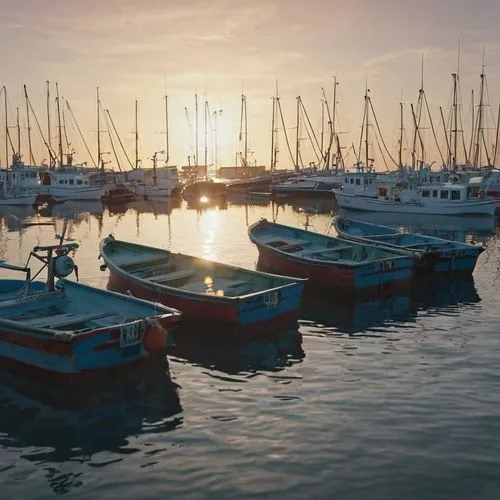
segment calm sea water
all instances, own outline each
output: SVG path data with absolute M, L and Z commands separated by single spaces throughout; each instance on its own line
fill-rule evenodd
M 305 300 L 299 327 L 262 341 L 230 346 L 210 343 L 211 325 L 206 325 L 206 340 L 177 337 L 168 355 L 168 366 L 152 366 L 140 386 L 126 393 L 102 394 L 97 389 L 94 397 L 54 394 L 51 389 L 4 379 L 0 384 L 0 466 L 3 498 L 52 498 L 63 494 L 76 498 L 148 499 L 152 498 L 313 499 L 442 499 L 500 499 L 500 309 L 498 299 L 499 243 L 494 222 L 475 218 L 374 218 L 370 220 L 404 225 L 465 241 L 473 240 L 485 245 L 472 281 L 430 283 L 406 295 L 367 299 L 362 302 L 344 301 L 325 296 Z M 306 201 L 290 204 L 246 205 L 243 199 L 194 208 L 183 203 L 138 203 L 115 213 L 93 203 L 65 203 L 35 217 L 31 210 L 5 210 L 0 213 L 0 258 L 22 264 L 33 245 L 51 243 L 62 228 L 64 218 L 69 218 L 68 237 L 82 245 L 77 253 L 81 281 L 105 287 L 108 273 L 99 271 L 98 241 L 108 235 L 253 268 L 258 253 L 247 237 L 247 226 L 261 217 L 330 234 L 332 202 Z

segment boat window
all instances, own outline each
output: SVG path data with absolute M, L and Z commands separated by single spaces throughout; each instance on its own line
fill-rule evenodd
M 447 191 L 441 191 L 440 194 L 440 198 L 443 199 L 448 199 L 449 197 L 449 192 Z
M 460 200 L 460 191 L 458 190 L 452 190 L 451 193 L 451 199 L 454 200 Z
M 436 179 L 437 182 L 440 182 L 440 178 L 441 180 L 440 176 L 437 176 Z
M 77 180 L 77 185 L 82 185 L 82 181 L 81 180 Z
M 354 180 L 352 177 L 350 180 L 351 185 L 352 184 L 354 184 Z
M 63 180 L 59 180 L 59 184 L 63 184 L 64 183 Z
M 360 185 L 361 184 L 361 180 L 359 179 L 360 178 L 356 179 L 356 185 Z
M 430 176 L 429 179 L 430 182 L 433 182 L 434 179 L 433 176 Z
M 433 190 L 432 195 L 434 198 L 437 198 L 438 194 L 438 191 L 437 190 Z
M 349 180 L 347 177 L 345 180 L 346 185 L 348 183 L 349 181 Z
M 69 182 L 70 185 L 74 185 L 74 179 L 70 179 Z
M 430 191 L 428 190 L 424 190 L 421 192 L 421 196 L 424 197 L 430 197 Z

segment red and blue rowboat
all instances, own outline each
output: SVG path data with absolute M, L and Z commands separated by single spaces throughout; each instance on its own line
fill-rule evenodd
M 309 279 L 306 283 L 344 292 L 357 292 L 408 284 L 413 275 L 415 258 L 398 250 L 382 248 L 372 245 L 351 242 L 334 237 L 289 226 L 269 222 L 264 218 L 249 227 L 248 233 L 251 240 L 258 248 L 260 266 L 266 270 Z
M 0 269 L 26 272 L 26 280 L 0 279 L 0 358 L 3 366 L 29 373 L 37 378 L 66 383 L 100 381 L 103 376 L 116 375 L 153 357 L 156 352 L 165 352 L 168 331 L 174 328 L 180 320 L 181 313 L 177 310 L 113 292 L 99 289 L 64 279 L 55 282 L 55 278 L 67 276 L 77 268 L 68 254 L 79 246 L 75 243 L 42 247 L 36 247 L 32 253 L 48 267 L 48 282 L 30 280 L 30 267 L 18 267 L 0 262 Z
M 304 284 L 302 280 L 260 272 L 166 250 L 117 240 L 110 236 L 102 241 L 100 247 L 101 255 L 110 272 L 110 288 L 149 300 L 160 302 L 183 312 L 182 324 L 188 327 L 198 328 L 210 335 L 258 336 L 297 323 Z

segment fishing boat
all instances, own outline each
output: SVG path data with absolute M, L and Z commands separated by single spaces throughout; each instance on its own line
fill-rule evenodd
M 348 240 L 402 250 L 417 256 L 417 265 L 431 272 L 456 272 L 473 273 L 479 255 L 484 251 L 484 247 L 460 242 L 453 241 L 418 233 L 406 232 L 387 226 L 373 224 L 340 216 L 335 216 L 334 224 L 338 234 L 341 238 Z
M 37 198 L 37 194 L 33 192 L 30 192 L 24 189 L 16 189 L 13 187 L 8 187 L 5 183 L 0 181 L 0 205 L 7 206 L 32 206 L 36 204 Z
M 335 290 L 350 292 L 366 291 L 379 287 L 386 287 L 407 282 L 412 278 L 414 269 L 414 257 L 397 250 L 361 243 L 348 242 L 342 239 L 293 227 L 269 222 L 264 218 L 249 227 L 248 232 L 251 241 L 256 244 L 259 251 L 259 262 L 261 267 L 280 273 L 309 279 L 308 283 Z
M 450 182 L 439 185 L 421 186 L 415 186 L 410 182 L 403 180 L 397 183 L 385 186 L 379 186 L 376 196 L 367 196 L 355 193 L 349 193 L 339 189 L 333 189 L 338 206 L 345 209 L 365 211 L 435 215 L 485 215 L 490 216 L 494 215 L 496 207 L 494 199 L 485 196 L 485 192 L 482 188 L 482 177 L 477 177 L 469 180 L 468 184 L 457 184 Z
M 117 240 L 110 236 L 100 243 L 101 255 L 110 272 L 110 288 L 149 300 L 156 300 L 183 311 L 182 323 L 188 327 L 200 327 L 210 335 L 254 336 L 292 324 L 296 323 L 304 284 L 302 280 L 259 272 L 157 248 Z
M 77 273 L 77 268 L 69 254 L 79 248 L 77 243 L 63 243 L 62 237 L 57 245 L 36 246 L 30 254 L 27 264 L 23 267 L 0 262 L 1 269 L 26 273 L 26 279 L 0 279 L 0 358 L 4 367 L 8 366 L 14 370 L 62 385 L 77 383 L 81 385 L 98 382 L 102 377 L 117 376 L 153 357 L 155 353 L 165 351 L 168 331 L 178 324 L 181 313 L 174 309 L 132 297 L 93 287 L 65 279 L 73 272 Z M 47 268 L 47 282 L 33 280 L 29 264 L 32 257 L 43 264 L 38 273 Z

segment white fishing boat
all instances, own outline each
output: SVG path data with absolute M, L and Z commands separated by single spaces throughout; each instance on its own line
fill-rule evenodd
M 67 200 L 100 200 L 105 192 L 105 187 L 101 185 L 91 185 L 88 173 L 80 169 L 73 170 L 57 171 L 51 171 L 47 174 L 50 176 L 50 197 L 56 201 Z
M 5 183 L 0 181 L 0 205 L 7 206 L 31 206 L 36 203 L 37 195 L 36 193 L 32 193 L 24 189 L 10 187 Z
M 408 182 L 402 181 L 392 185 L 378 187 L 378 197 L 363 196 L 358 194 L 351 194 L 337 189 L 333 190 L 337 203 L 341 208 L 364 211 L 436 215 L 494 215 L 495 209 L 495 201 L 491 198 L 487 197 L 482 187 L 482 177 L 471 178 L 468 184 L 462 184 L 446 183 L 439 185 L 415 186 Z

